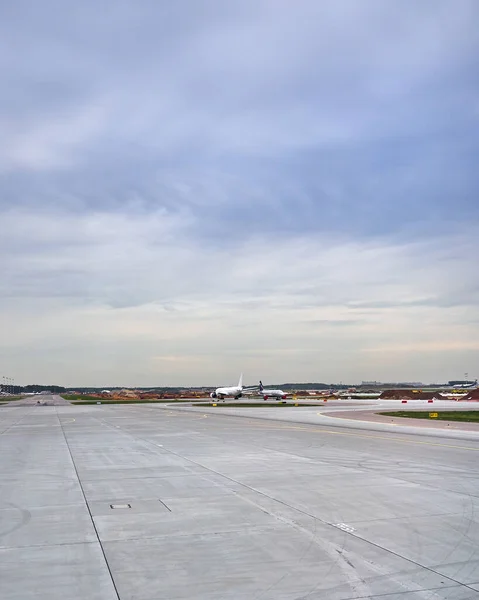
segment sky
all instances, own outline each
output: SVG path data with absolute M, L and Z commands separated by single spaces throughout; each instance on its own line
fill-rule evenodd
M 0 375 L 14 378 L 17 384 L 40 383 L 73 386 L 233 385 L 244 371 L 245 384 L 293 382 L 444 381 L 479 376 L 479 3 L 475 0 L 228 0 L 86 0 L 79 2 L 20 0 L 0 6 Z

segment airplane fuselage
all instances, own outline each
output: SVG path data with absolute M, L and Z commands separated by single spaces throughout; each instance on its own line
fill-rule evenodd
M 272 398 L 277 398 L 286 399 L 287 394 L 283 391 L 279 389 L 264 389 L 260 392 L 263 397 L 264 401 L 271 397 Z
M 231 387 L 224 387 L 218 388 L 212 393 L 209 395 L 213 398 L 217 398 L 221 399 L 226 397 L 230 397 L 232 396 L 239 399 L 242 395 L 243 388 L 238 386 L 233 386 Z
M 210 393 L 210 397 L 213 398 L 223 399 L 226 397 L 231 396 L 235 398 L 235 399 L 239 399 L 242 395 L 243 389 L 243 374 L 241 374 L 239 379 L 238 386 L 228 386 L 216 388 L 214 392 Z

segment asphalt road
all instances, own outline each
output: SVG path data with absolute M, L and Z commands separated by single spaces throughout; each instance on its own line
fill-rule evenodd
M 4 600 L 115 600 L 235 599 L 244 600 L 346 600 L 372 598 L 386 600 L 479 600 L 479 441 L 473 437 L 459 439 L 457 432 L 378 431 L 335 419 L 335 425 L 294 421 L 301 409 L 263 409 L 270 414 L 259 418 L 222 413 L 225 409 L 171 408 L 160 405 L 70 406 L 9 406 L 0 407 L 0 597 Z

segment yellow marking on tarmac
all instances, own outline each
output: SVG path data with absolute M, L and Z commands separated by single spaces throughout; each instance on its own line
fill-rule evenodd
M 303 427 L 286 426 L 284 429 L 292 429 L 306 431 L 312 431 L 318 433 L 324 433 L 334 435 L 340 435 L 364 438 L 369 439 L 377 439 L 400 442 L 401 443 L 405 443 L 421 445 L 426 445 L 475 451 L 479 451 L 479 447 L 471 447 L 461 446 L 414 440 L 408 440 L 403 438 L 379 436 L 375 435 L 358 434 L 345 432 L 339 432 L 327 430 L 311 429 Z
M 333 435 L 340 435 L 368 439 L 377 439 L 419 445 L 424 445 L 472 451 L 479 451 L 479 447 L 471 447 L 448 444 L 444 444 L 394 437 L 351 433 L 349 432 L 340 432 L 323 429 L 319 429 L 312 424 L 308 427 L 285 425 L 270 425 L 258 422 L 253 423 L 249 422 L 249 425 L 264 429 L 277 430 L 288 430 L 306 431 L 314 433 L 323 433 Z M 222 415 L 216 411 L 211 414 L 216 417 L 221 417 Z M 191 417 L 194 413 L 187 411 L 181 411 L 186 413 Z M 365 423 L 371 424 L 371 421 L 354 421 Z M 316 413 L 321 416 L 328 416 L 323 413 Z M 206 414 L 198 418 L 207 418 Z M 251 422 L 255 420 L 254 417 L 250 417 Z M 426 429 L 422 433 L 427 436 Z M 247 422 L 247 418 L 242 422 Z M 288 423 L 284 421 L 280 423 Z M 175 414 L 179 416 L 180 413 Z M 232 416 L 237 416 L 233 414 Z
M 249 425 L 264 429 L 308 431 L 314 433 L 323 433 L 333 435 L 339 435 L 369 439 L 377 439 L 420 445 L 426 445 L 439 447 L 450 448 L 473 451 L 479 451 L 479 447 L 471 447 L 437 443 L 415 440 L 410 440 L 402 438 L 387 436 L 360 434 L 345 432 L 340 432 L 316 428 L 312 423 L 312 427 L 306 427 L 286 425 L 268 425 L 261 423 L 249 423 Z M 215 414 L 215 416 L 220 416 L 222 415 Z

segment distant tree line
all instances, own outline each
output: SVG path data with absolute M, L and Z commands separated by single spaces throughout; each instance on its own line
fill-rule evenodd
M 16 385 L 6 385 L 0 384 L 0 391 L 16 395 L 30 393 L 50 392 L 56 394 L 64 393 L 67 391 L 65 387 L 56 385 L 46 385 L 32 384 L 24 386 Z
M 24 386 L 14 385 L 5 385 L 0 384 L 0 391 L 16 394 L 29 393 L 50 392 L 56 394 L 75 392 L 85 394 L 99 392 L 103 390 L 118 390 L 123 388 L 117 386 L 89 387 L 72 387 L 66 388 L 62 386 L 54 385 L 46 385 L 32 384 Z M 350 384 L 316 383 L 311 382 L 307 383 L 285 383 L 277 384 L 268 382 L 265 387 L 274 388 L 279 388 L 287 391 L 342 389 L 347 389 L 353 387 L 383 388 L 388 387 L 400 388 L 401 387 L 411 387 L 411 384 L 399 383 L 380 384 L 367 386 Z M 209 386 L 198 386 L 182 387 L 176 386 L 140 387 L 142 388 L 135 387 L 134 389 L 145 392 L 179 393 L 190 390 L 205 391 L 213 389 L 215 385 Z M 421 384 L 421 388 L 433 387 L 438 384 Z
M 286 383 L 278 385 L 270 384 L 266 387 L 279 387 L 284 390 L 328 390 L 332 388 L 339 389 L 346 389 L 353 386 L 346 384 L 319 383 L 318 383 Z
M 355 386 L 351 384 L 315 383 L 267 383 L 263 382 L 267 388 L 279 388 L 285 390 L 316 390 L 343 389 L 347 389 Z M 145 387 L 136 387 L 130 388 L 143 392 L 151 392 L 178 393 L 186 391 L 208 391 L 218 386 L 213 384 L 209 386 L 167 386 Z M 127 386 L 120 387 L 118 386 L 110 386 L 106 385 L 101 387 L 72 387 L 66 389 L 69 392 L 93 393 L 108 390 L 112 391 L 126 388 Z M 254 387 L 254 384 L 245 386 L 248 387 Z

